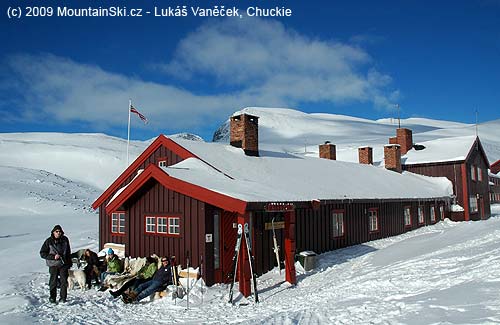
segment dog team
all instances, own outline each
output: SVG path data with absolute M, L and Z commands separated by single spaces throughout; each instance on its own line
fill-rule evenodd
M 100 287 L 99 291 L 104 291 L 111 288 L 119 288 L 109 293 L 115 298 L 121 296 L 124 303 L 131 303 L 136 302 L 156 292 L 165 290 L 167 286 L 176 282 L 177 276 L 175 268 L 172 268 L 169 258 L 163 257 L 159 261 L 154 257 L 140 258 L 133 261 L 126 259 L 124 265 L 112 248 L 108 248 L 105 261 L 101 261 L 96 253 L 88 249 L 82 250 L 72 255 L 69 241 L 60 225 L 55 225 L 52 230 L 50 237 L 46 239 L 40 250 L 40 256 L 45 260 L 49 270 L 49 288 L 50 292 L 49 303 L 56 303 L 58 283 L 60 287 L 59 303 L 67 303 L 67 289 L 73 289 L 76 282 L 82 290 L 90 289 L 93 279 Z M 86 263 L 83 270 L 71 270 L 73 256 L 77 258 L 78 265 L 82 257 Z M 121 273 L 126 269 L 127 273 Z

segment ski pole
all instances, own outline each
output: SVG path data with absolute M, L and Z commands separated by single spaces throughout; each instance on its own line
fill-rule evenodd
M 190 279 L 189 274 L 190 276 L 189 267 L 189 251 L 187 251 L 187 269 L 187 309 L 189 309 L 189 283 Z

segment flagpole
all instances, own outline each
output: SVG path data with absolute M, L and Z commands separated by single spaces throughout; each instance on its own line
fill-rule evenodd
M 131 103 L 131 99 L 129 99 L 128 116 L 128 127 L 127 144 L 127 168 L 129 165 L 129 148 L 130 136 L 130 132 L 131 114 L 131 109 L 132 105 Z

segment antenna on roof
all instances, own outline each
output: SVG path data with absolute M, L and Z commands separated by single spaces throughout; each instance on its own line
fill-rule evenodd
M 401 128 L 400 117 L 400 105 L 398 104 L 394 105 L 396 106 L 398 114 L 398 128 Z
M 478 137 L 478 112 L 477 108 L 475 112 L 476 118 L 476 122 L 475 127 L 476 137 Z

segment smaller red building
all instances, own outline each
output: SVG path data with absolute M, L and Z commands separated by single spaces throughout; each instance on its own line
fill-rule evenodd
M 402 150 L 402 169 L 410 172 L 428 176 L 435 176 L 446 177 L 453 183 L 454 201 L 455 205 L 451 214 L 451 219 L 455 221 L 478 220 L 490 218 L 490 201 L 488 175 L 489 162 L 480 141 L 479 137 L 474 136 L 452 137 L 423 142 L 414 145 L 411 130 L 400 127 L 397 131 L 397 136 L 389 140 L 401 145 Z

